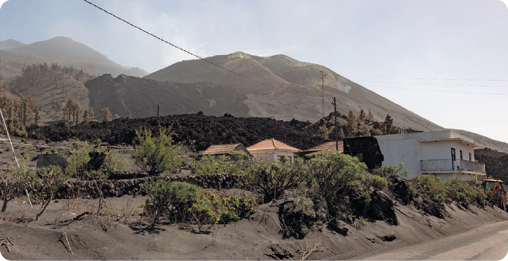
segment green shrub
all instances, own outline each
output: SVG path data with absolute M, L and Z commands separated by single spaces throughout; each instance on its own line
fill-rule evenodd
M 73 177 L 80 179 L 84 179 L 87 175 L 86 170 L 87 165 L 90 160 L 90 153 L 92 149 L 91 145 L 87 142 L 80 143 L 75 143 L 72 153 L 66 157 L 67 159 L 67 166 L 65 171 Z
M 328 203 L 330 207 L 338 195 L 338 193 L 344 195 L 348 193 L 352 190 L 357 190 L 361 189 L 360 182 L 365 179 L 367 167 L 364 163 L 360 162 L 358 158 L 332 151 L 319 152 L 314 158 L 308 160 L 307 164 L 312 177 L 314 181 L 319 187 L 319 193 Z
M 362 226 L 366 227 L 370 225 L 370 224 L 364 217 L 360 216 L 358 219 L 359 224 Z
M 411 189 L 418 191 L 419 194 L 432 200 L 441 203 L 445 203 L 447 196 L 447 188 L 445 184 L 441 181 L 439 177 L 428 175 L 419 175 L 412 177 L 409 184 Z
M 385 178 L 396 176 L 398 176 L 407 177 L 408 171 L 405 167 L 405 165 L 401 162 L 399 162 L 399 166 L 395 165 L 382 167 L 375 170 L 374 174 L 378 175 Z
M 302 159 L 296 157 L 293 163 L 280 163 L 276 162 L 270 163 L 264 162 L 260 162 L 249 167 L 245 176 L 245 184 L 250 187 L 255 191 L 263 195 L 264 202 L 268 202 L 274 199 L 280 198 L 285 190 L 298 188 L 307 185 L 310 179 L 308 170 Z
M 388 185 L 388 180 L 385 178 L 380 176 L 374 175 L 369 175 L 367 174 L 365 179 L 364 182 L 365 182 L 367 186 L 372 186 L 374 189 L 379 190 L 384 190 Z
M 136 136 L 133 142 L 135 151 L 132 156 L 135 162 L 138 166 L 152 175 L 159 174 L 167 170 L 172 170 L 181 166 L 184 162 L 184 158 L 178 156 L 182 150 L 180 146 L 174 143 L 172 136 L 173 134 L 170 127 L 166 128 L 160 128 L 157 137 L 152 136 L 152 132 L 145 128 L 141 128 L 141 130 L 136 132 Z
M 200 189 L 194 185 L 182 182 L 170 182 L 163 180 L 156 180 L 158 181 L 145 182 L 143 185 L 146 191 L 148 197 L 144 207 L 147 216 L 151 223 L 151 227 L 155 226 L 160 219 L 164 217 L 170 218 L 176 222 L 190 219 L 188 211 L 197 200 L 197 194 Z
M 33 195 L 36 201 L 42 202 L 41 209 L 36 216 L 36 220 L 38 220 L 58 191 L 70 177 L 70 176 L 64 173 L 59 166 L 49 166 L 47 167 L 37 168 L 37 173 L 31 169 L 21 168 L 12 172 L 17 184 L 21 188 L 25 188 Z
M 481 187 L 475 189 L 472 184 L 457 178 L 453 178 L 446 183 L 448 197 L 452 200 L 463 203 L 463 204 L 467 205 L 471 204 L 484 206 L 484 201 L 488 198 L 484 191 Z
M 1 182 L 3 186 L 2 190 L 0 190 L 0 199 L 3 200 L 3 203 L 1 212 L 5 212 L 7 208 L 7 205 L 9 201 L 15 198 L 14 191 L 15 193 L 16 186 L 14 176 L 10 175 L 10 171 L 0 171 L 0 182 Z
M 245 172 L 243 169 L 244 160 L 253 160 L 248 154 L 243 151 L 234 151 L 231 153 L 231 157 L 223 155 L 216 157 L 212 155 L 204 155 L 198 160 L 192 163 L 191 167 L 194 174 L 200 174 L 198 175 L 209 174 L 242 174 Z
M 126 160 L 122 159 L 120 154 L 116 151 L 112 150 L 107 152 L 106 151 L 106 156 L 103 164 L 101 168 L 104 172 L 111 173 L 116 173 L 123 170 L 123 169 L 127 164 Z

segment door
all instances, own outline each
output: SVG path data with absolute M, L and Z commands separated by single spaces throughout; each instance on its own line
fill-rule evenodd
M 452 164 L 452 170 L 455 170 L 455 164 L 456 156 L 455 149 L 453 148 L 451 148 L 451 152 Z

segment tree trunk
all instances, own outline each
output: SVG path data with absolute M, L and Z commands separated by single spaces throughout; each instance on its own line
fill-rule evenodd
M 7 207 L 7 204 L 9 200 L 6 198 L 4 198 L 3 204 L 1 212 L 5 212 Z
M 38 221 L 39 218 L 45 210 L 51 201 L 52 199 L 52 197 L 51 197 L 47 200 L 49 201 L 44 202 L 42 207 L 40 211 L 37 215 L 35 220 Z

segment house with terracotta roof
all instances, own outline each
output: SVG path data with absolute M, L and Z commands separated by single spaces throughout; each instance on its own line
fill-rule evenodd
M 236 144 L 213 145 L 209 147 L 204 151 L 200 153 L 201 156 L 208 155 L 219 156 L 224 155 L 231 156 L 232 151 L 244 151 L 248 155 L 252 157 L 251 153 L 240 143 L 236 143 Z
M 306 155 L 314 155 L 320 152 L 325 151 L 337 151 L 340 153 L 343 153 L 343 142 L 342 140 L 340 141 L 326 142 L 322 144 L 316 146 L 303 151 L 300 154 L 301 156 Z M 338 150 L 337 149 L 338 146 Z
M 246 148 L 250 153 L 253 157 L 255 161 L 262 161 L 260 160 L 275 162 L 293 162 L 295 157 L 298 157 L 298 153 L 302 151 L 275 139 L 266 139 Z

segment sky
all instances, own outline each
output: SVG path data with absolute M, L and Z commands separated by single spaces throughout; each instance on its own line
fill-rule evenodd
M 301 61 L 320 64 L 443 127 L 468 130 L 500 141 L 508 142 L 508 31 L 508 6 L 500 0 L 347 0 L 296 1 L 292 0 L 206 0 L 173 1 L 169 0 L 89 0 L 124 19 L 178 46 L 203 57 L 232 53 L 238 51 L 260 56 L 283 54 Z M 14 39 L 27 44 L 60 36 L 69 37 L 94 49 L 120 65 L 139 67 L 151 73 L 180 61 L 195 58 L 119 21 L 81 0 L 0 0 L 0 33 L 0 40 Z

